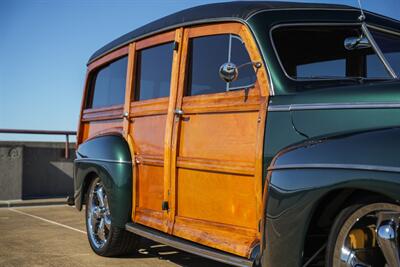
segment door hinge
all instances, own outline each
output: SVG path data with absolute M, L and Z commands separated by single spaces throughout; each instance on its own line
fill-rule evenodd
M 163 201 L 162 204 L 162 210 L 164 210 L 168 211 L 169 210 L 169 206 L 168 201 Z
M 178 51 L 179 46 L 179 42 L 175 41 L 174 40 L 173 49 L 174 51 Z

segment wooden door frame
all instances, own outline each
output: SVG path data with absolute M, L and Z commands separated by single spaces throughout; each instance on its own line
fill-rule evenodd
M 255 41 L 249 29 L 244 24 L 237 22 L 227 22 L 193 26 L 184 28 L 181 42 L 182 46 L 180 65 L 178 75 L 177 97 L 174 109 L 181 109 L 186 83 L 186 69 L 188 54 L 189 38 L 222 34 L 236 34 L 242 39 L 252 61 L 262 63 L 262 67 L 256 70 L 258 88 L 260 88 L 260 97 L 256 146 L 255 178 L 256 180 L 255 187 L 257 207 L 256 212 L 258 220 L 261 220 L 262 210 L 262 196 L 263 192 L 262 187 L 262 161 L 266 115 L 269 95 L 269 87 L 267 71 L 263 63 L 262 58 Z M 170 165 L 170 173 L 168 179 L 171 183 L 171 194 L 168 200 L 170 209 L 169 216 L 170 225 L 167 232 L 172 235 L 176 212 L 176 205 L 177 197 L 176 193 L 177 177 L 176 171 L 177 167 L 177 153 L 179 125 L 175 120 L 171 129 L 172 139 L 169 157 Z M 175 113 L 170 115 L 174 117 Z
M 183 27 L 178 29 L 159 34 L 134 42 L 129 45 L 129 50 L 128 65 L 124 111 L 124 121 L 123 134 L 127 141 L 131 152 L 133 168 L 132 181 L 133 186 L 132 191 L 132 212 L 131 216 L 133 221 L 135 220 L 135 214 L 137 202 L 137 181 L 138 177 L 137 168 L 137 162 L 135 158 L 136 153 L 134 141 L 129 132 L 129 125 L 131 120 L 136 116 L 154 115 L 158 112 L 162 113 L 167 112 L 167 118 L 165 127 L 164 146 L 164 192 L 163 197 L 164 201 L 168 201 L 170 182 L 169 176 L 170 168 L 169 156 L 171 149 L 171 138 L 172 134 L 171 130 L 174 113 L 174 108 L 175 104 L 178 79 L 177 72 L 179 68 L 181 48 L 180 42 L 182 37 Z M 136 77 L 137 51 L 162 44 L 173 41 L 178 44 L 175 48 L 173 53 L 172 66 L 170 89 L 170 96 L 165 98 L 160 98 L 134 102 L 132 98 L 135 92 Z M 168 109 L 164 110 L 163 108 L 150 110 L 147 108 L 156 106 L 166 100 L 168 101 Z M 167 209 L 163 214 L 166 230 L 169 226 L 169 215 Z

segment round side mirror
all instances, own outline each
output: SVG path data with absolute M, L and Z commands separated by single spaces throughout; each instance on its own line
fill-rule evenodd
M 219 70 L 219 74 L 220 78 L 226 82 L 231 82 L 236 80 L 238 76 L 238 69 L 234 63 L 229 62 L 222 64 Z

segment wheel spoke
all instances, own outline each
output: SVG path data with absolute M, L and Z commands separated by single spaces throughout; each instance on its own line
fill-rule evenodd
M 99 223 L 97 229 L 97 236 L 98 236 L 100 240 L 104 241 L 106 240 L 105 233 L 105 222 L 104 218 L 102 218 Z
M 99 205 L 100 207 L 104 207 L 105 205 L 104 197 L 104 193 L 103 189 L 104 190 L 102 186 L 99 186 L 99 187 L 96 192 L 97 197 L 99 201 Z

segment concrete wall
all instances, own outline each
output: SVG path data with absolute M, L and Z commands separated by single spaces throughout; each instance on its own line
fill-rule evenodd
M 73 194 L 73 161 L 75 154 L 74 144 L 70 144 L 70 158 L 65 160 L 65 144 L 57 142 L 0 142 L 0 200 L 25 199 L 45 198 L 54 197 L 65 197 Z

